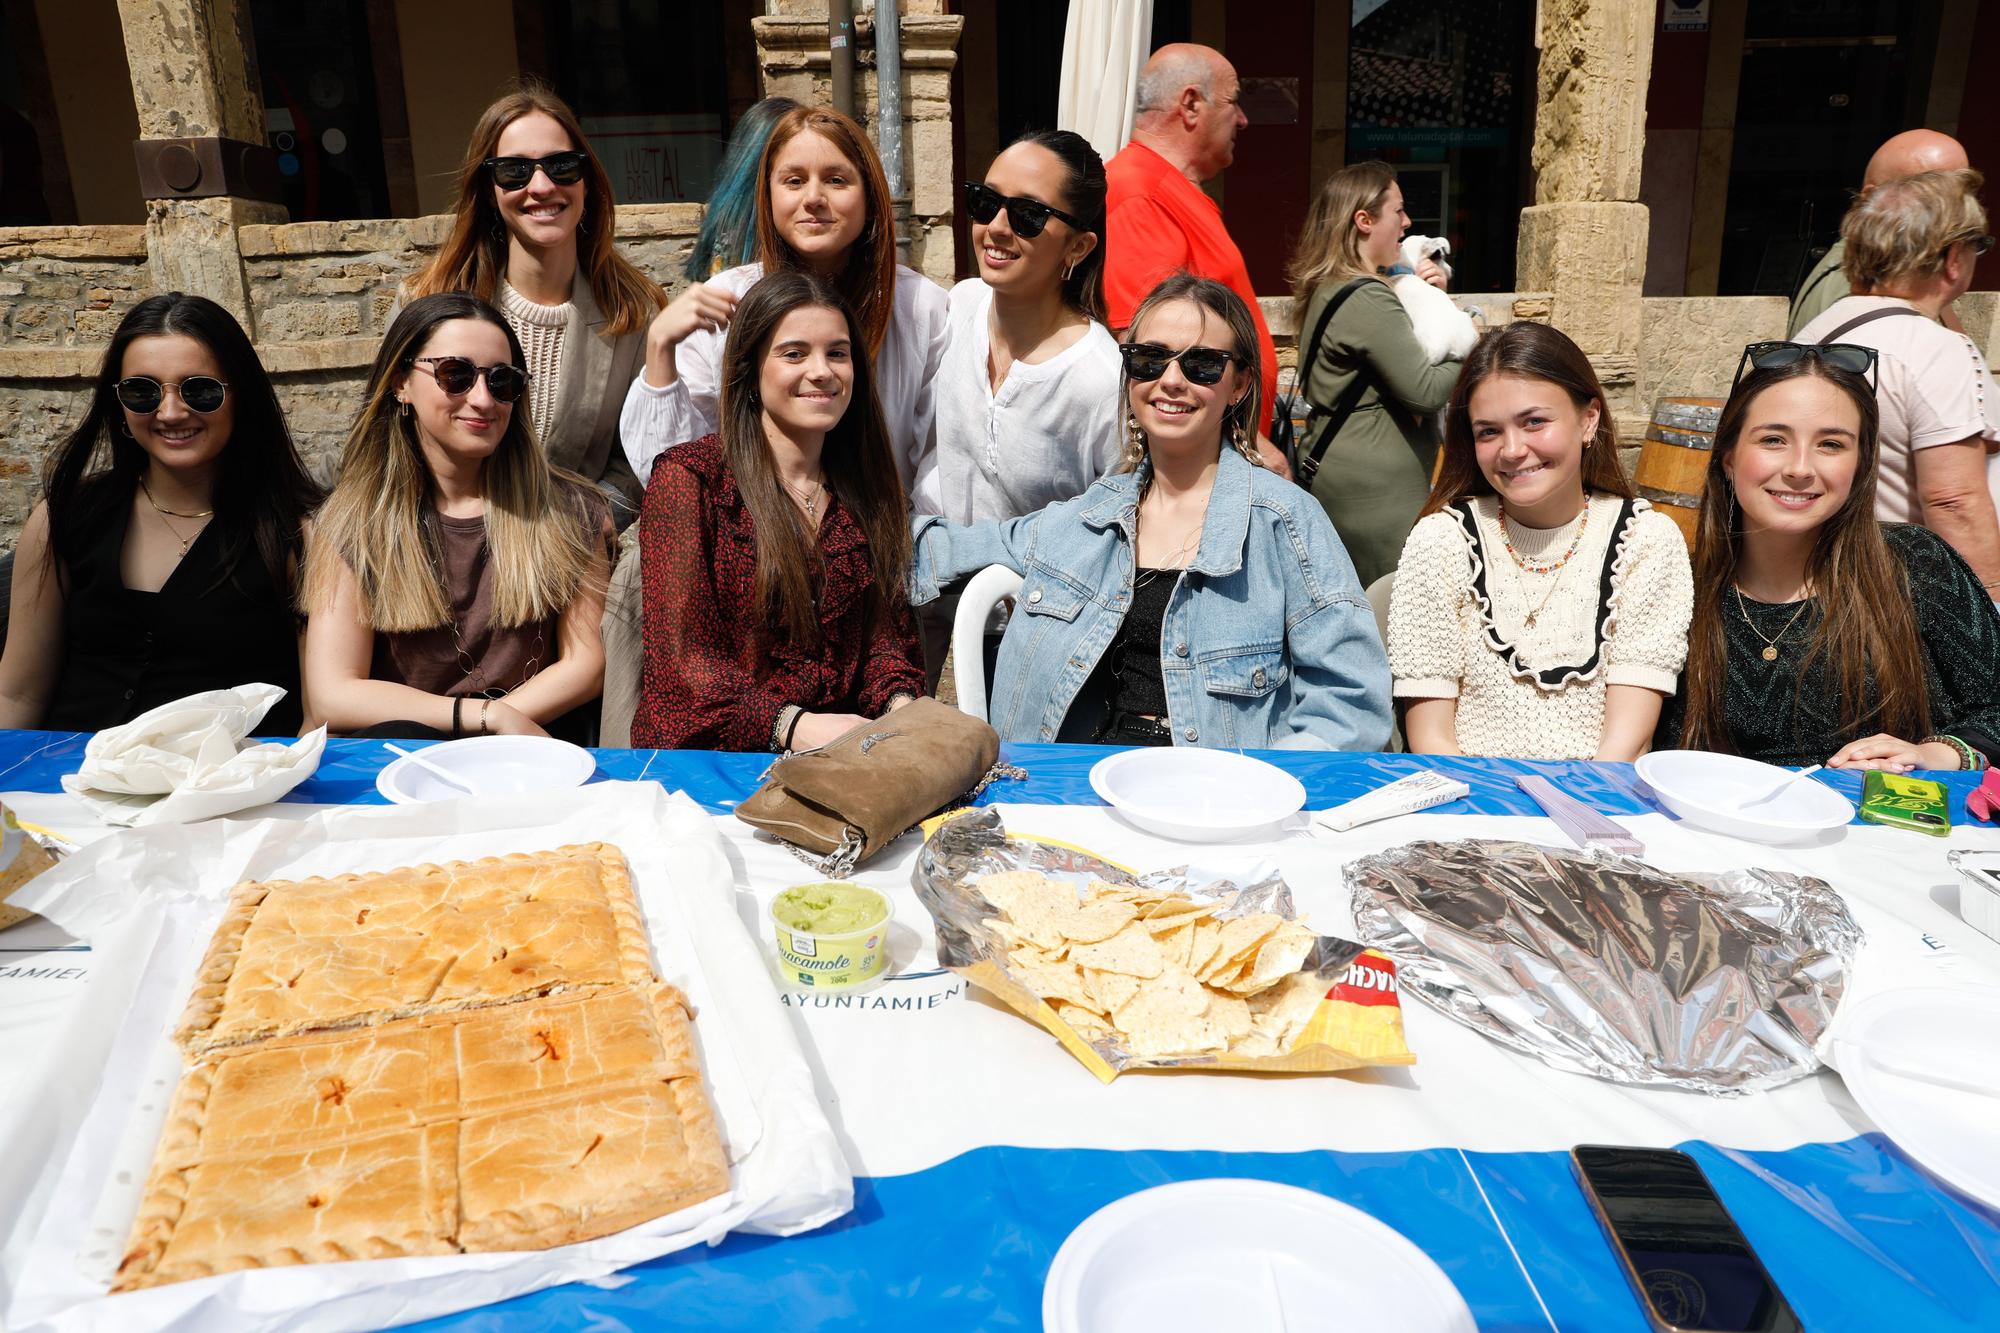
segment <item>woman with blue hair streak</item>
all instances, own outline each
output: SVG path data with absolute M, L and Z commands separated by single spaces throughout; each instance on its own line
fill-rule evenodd
M 801 104 L 788 97 L 772 96 L 755 103 L 739 119 L 715 178 L 700 230 L 684 269 L 687 279 L 698 284 L 723 271 L 753 262 L 758 258 L 756 211 L 760 165 L 766 144 L 781 116 Z

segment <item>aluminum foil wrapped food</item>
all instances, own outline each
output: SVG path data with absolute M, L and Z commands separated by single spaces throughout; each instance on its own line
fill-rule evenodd
M 1393 962 L 1350 941 L 1316 935 L 1296 919 L 1289 887 L 1272 871 L 1258 871 L 1239 882 L 1184 867 L 1140 876 L 1069 845 L 1007 835 L 997 810 L 964 811 L 935 824 L 912 875 L 915 889 L 935 921 L 940 962 L 1047 1029 L 1103 1082 L 1133 1068 L 1331 1072 L 1364 1066 L 1415 1063 L 1404 1040 Z
M 1396 958 L 1404 987 L 1468 1027 L 1558 1068 L 1639 1085 L 1667 1085 L 1714 1094 L 1742 1094 L 1774 1087 L 1809 1074 L 1817 1067 L 1813 1044 L 1834 1018 L 1862 932 L 1831 887 L 1818 879 L 1752 868 L 1715 875 L 1672 875 L 1629 857 L 1500 841 L 1420 841 L 1348 864 L 1358 936 Z

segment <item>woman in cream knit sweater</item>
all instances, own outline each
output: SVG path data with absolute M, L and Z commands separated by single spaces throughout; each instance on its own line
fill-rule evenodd
M 1630 761 L 1644 751 L 1685 658 L 1693 592 L 1688 554 L 1677 526 L 1634 495 L 1620 464 L 1604 395 L 1584 355 L 1569 338 L 1548 326 L 1519 322 L 1486 335 L 1467 360 L 1448 408 L 1442 470 L 1395 570 L 1387 646 L 1408 745 L 1413 752 Z

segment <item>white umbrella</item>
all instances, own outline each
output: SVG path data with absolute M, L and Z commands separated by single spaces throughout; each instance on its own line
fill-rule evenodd
M 1058 103 L 1057 126 L 1083 135 L 1107 162 L 1130 139 L 1139 73 L 1150 53 L 1153 0 L 1071 0 L 1068 11 Z

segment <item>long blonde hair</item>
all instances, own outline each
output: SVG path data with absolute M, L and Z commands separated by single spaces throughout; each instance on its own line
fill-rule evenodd
M 1331 281 L 1374 275 L 1374 269 L 1361 258 L 1360 247 L 1363 237 L 1352 221 L 1358 211 L 1378 218 L 1390 187 L 1397 183 L 1394 169 L 1385 162 L 1371 161 L 1347 165 L 1328 177 L 1312 206 L 1286 274 L 1294 286 L 1295 318 L 1301 319 L 1316 289 Z
M 330 606 L 344 568 L 352 571 L 359 592 L 360 618 L 378 633 L 418 631 L 451 624 L 452 610 L 432 552 L 437 542 L 428 528 L 433 485 L 413 417 L 401 411 L 394 392 L 442 323 L 478 319 L 504 332 L 514 365 L 525 363 L 519 342 L 501 314 L 469 293 L 447 292 L 417 298 L 402 310 L 386 334 L 370 373 L 364 404 L 343 448 L 339 480 L 318 516 L 308 551 L 303 602 L 308 614 Z M 590 483 L 549 463 L 520 404 L 516 403 L 500 442 L 483 469 L 486 535 L 493 571 L 493 622 L 506 628 L 530 625 L 549 619 L 570 605 L 594 558 L 585 497 Z
M 411 298 L 447 291 L 467 291 L 487 302 L 495 301 L 498 280 L 507 272 L 508 236 L 493 197 L 494 187 L 484 163 L 496 153 L 499 137 L 510 124 L 535 112 L 554 118 L 586 161 L 584 209 L 576 231 L 578 270 L 587 276 L 593 299 L 607 320 L 607 333 L 613 337 L 644 327 L 666 302 L 663 290 L 620 253 L 615 243 L 615 207 L 610 179 L 570 107 L 546 87 L 532 79 L 488 106 L 474 127 L 458 177 L 458 194 L 452 232 L 429 264 L 406 284 Z

